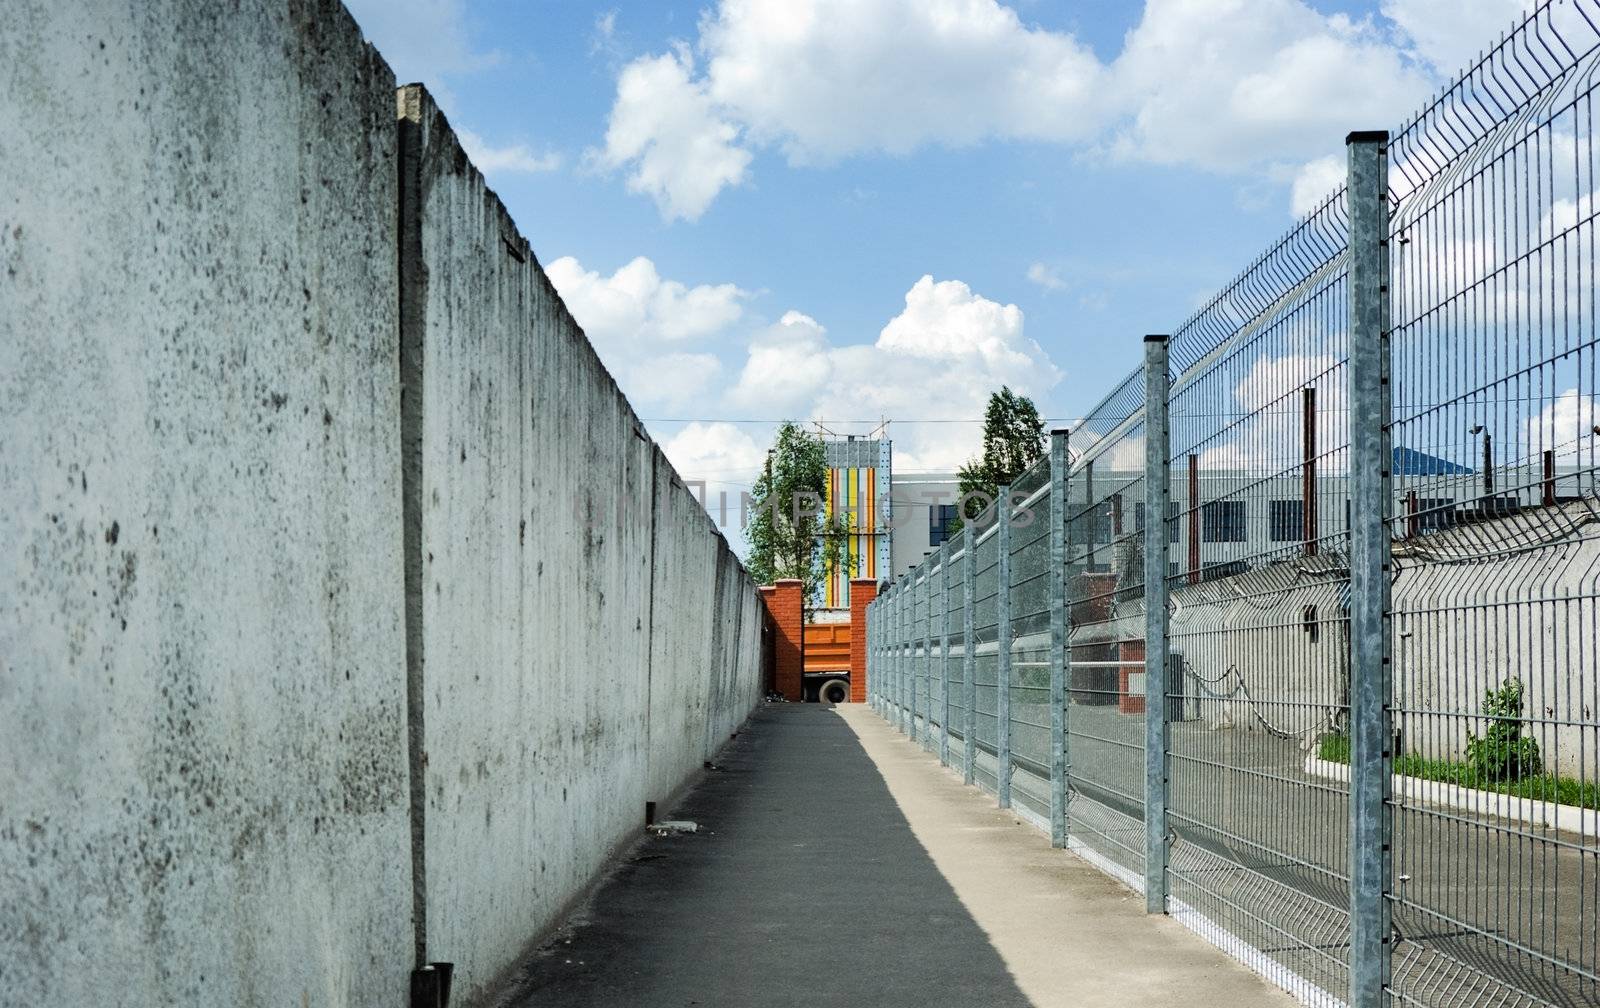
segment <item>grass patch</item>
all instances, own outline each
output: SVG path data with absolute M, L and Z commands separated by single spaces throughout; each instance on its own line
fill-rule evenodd
M 1600 784 L 1583 782 L 1547 773 L 1529 775 L 1517 780 L 1491 779 L 1470 764 L 1445 760 L 1429 760 L 1414 754 L 1406 754 L 1393 759 L 1393 771 L 1397 774 L 1540 801 L 1546 801 L 1600 810 Z M 1324 734 L 1319 742 L 1318 757 L 1323 760 L 1348 765 L 1350 761 L 1350 738 L 1345 733 Z

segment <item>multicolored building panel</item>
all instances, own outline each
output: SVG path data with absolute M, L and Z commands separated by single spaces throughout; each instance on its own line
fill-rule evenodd
M 821 597 L 813 600 L 813 605 L 824 608 L 849 607 L 849 583 L 851 578 L 886 578 L 891 565 L 889 528 L 892 445 L 888 439 L 829 438 L 825 443 L 829 468 L 824 504 L 828 517 L 844 517 L 850 530 L 847 542 L 851 560 L 850 569 L 829 570 L 823 583 Z

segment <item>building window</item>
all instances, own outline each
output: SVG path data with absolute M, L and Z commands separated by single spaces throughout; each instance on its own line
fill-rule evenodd
M 1174 544 L 1180 542 L 1180 529 L 1178 519 L 1181 507 L 1178 501 L 1169 498 L 1166 505 L 1167 517 L 1168 542 Z M 1145 531 L 1145 519 L 1146 513 L 1145 504 L 1141 502 L 1135 504 L 1135 530 L 1141 533 Z
M 952 534 L 952 526 L 958 514 L 958 504 L 936 504 L 929 507 L 929 546 L 938 547 L 950 538 Z
M 1306 605 L 1303 610 L 1303 627 L 1311 643 L 1317 643 L 1320 635 L 1320 624 L 1317 613 L 1317 607 L 1313 605 Z
M 1275 499 L 1270 501 L 1270 537 L 1272 542 L 1296 542 L 1304 540 L 1304 504 L 1302 500 L 1290 499 Z
M 1243 542 L 1246 538 L 1245 501 L 1222 500 L 1205 503 L 1202 508 L 1202 542 Z

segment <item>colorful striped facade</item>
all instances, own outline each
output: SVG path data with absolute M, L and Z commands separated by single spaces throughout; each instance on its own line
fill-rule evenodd
M 824 581 L 820 598 L 812 603 L 825 608 L 841 608 L 849 606 L 849 582 L 852 577 L 878 579 L 888 576 L 890 565 L 890 539 L 888 528 L 892 448 L 889 440 L 842 439 L 825 441 L 829 468 L 824 505 L 829 518 L 843 517 L 849 526 L 848 547 L 852 568 L 831 570 Z

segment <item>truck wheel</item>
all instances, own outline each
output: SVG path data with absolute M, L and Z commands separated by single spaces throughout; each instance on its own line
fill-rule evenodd
M 827 681 L 819 688 L 818 697 L 820 702 L 831 704 L 845 703 L 849 697 L 849 690 L 847 681 L 835 679 Z

